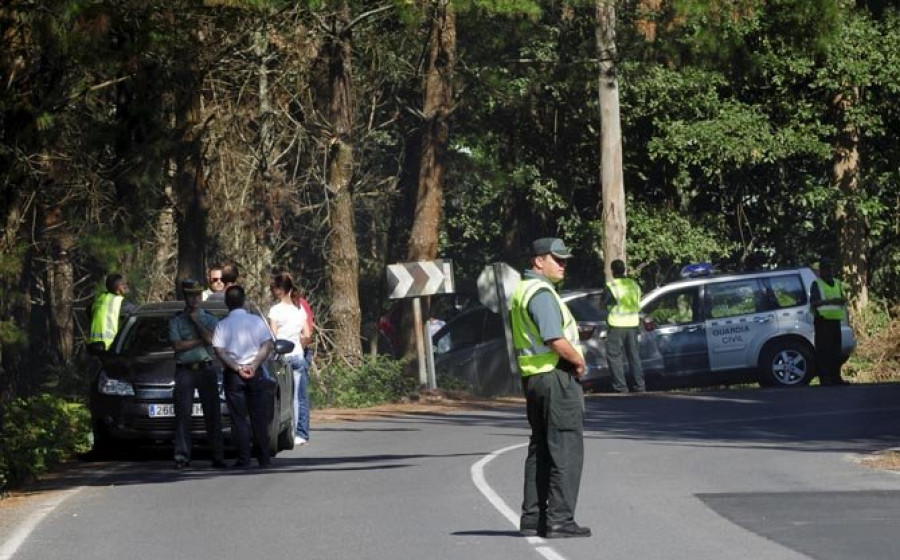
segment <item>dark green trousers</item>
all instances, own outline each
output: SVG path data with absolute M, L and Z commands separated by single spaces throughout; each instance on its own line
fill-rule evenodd
M 628 388 L 624 368 L 624 361 L 627 355 L 631 373 L 634 379 L 634 390 L 640 392 L 645 391 L 645 384 L 641 359 L 639 351 L 638 332 L 638 327 L 609 327 L 606 344 L 608 364 L 612 380 L 612 389 L 618 393 L 628 393 Z
M 531 433 L 525 465 L 524 498 L 522 506 L 521 528 L 540 528 L 568 523 L 573 520 L 578 496 L 583 465 L 583 438 L 584 400 L 582 387 L 571 374 L 558 369 L 550 372 L 529 377 L 523 379 L 526 398 L 527 412 Z

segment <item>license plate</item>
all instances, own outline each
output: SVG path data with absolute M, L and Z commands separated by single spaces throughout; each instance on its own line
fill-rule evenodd
M 171 417 L 175 416 L 174 404 L 149 404 L 149 418 Z M 203 416 L 202 405 L 199 403 L 193 403 L 192 416 L 198 417 Z

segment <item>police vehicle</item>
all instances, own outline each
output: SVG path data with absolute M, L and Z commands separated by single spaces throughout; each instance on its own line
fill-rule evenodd
M 809 293 L 817 275 L 808 267 L 733 274 L 715 274 L 707 264 L 687 266 L 682 272 L 685 278 L 654 290 L 645 295 L 641 303 L 642 315 L 648 329 L 654 333 L 665 364 L 655 385 L 694 386 L 756 381 L 765 386 L 795 386 L 807 384 L 816 376 L 813 317 L 809 305 Z M 856 347 L 855 335 L 845 320 L 842 326 L 842 355 L 845 361 Z

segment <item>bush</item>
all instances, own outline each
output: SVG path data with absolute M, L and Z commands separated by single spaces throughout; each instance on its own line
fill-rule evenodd
M 884 306 L 872 303 L 863 312 L 853 317 L 853 325 L 858 337 L 858 347 L 845 368 L 847 372 L 861 382 L 879 382 L 900 380 L 900 318 L 893 318 Z
M 323 368 L 319 384 L 311 384 L 311 400 L 314 405 L 333 407 L 360 408 L 397 401 L 415 392 L 418 384 L 416 380 L 404 374 L 404 366 L 403 362 L 384 356 L 366 356 L 361 365 L 354 367 L 342 361 L 333 362 Z
M 90 416 L 83 404 L 69 402 L 52 395 L 43 395 L 22 399 L 15 399 L 3 410 L 0 422 L 0 491 L 41 475 L 53 466 L 89 450 Z

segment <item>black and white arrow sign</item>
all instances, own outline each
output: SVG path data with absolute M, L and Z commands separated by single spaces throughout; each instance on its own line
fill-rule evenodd
M 452 260 L 434 260 L 388 265 L 386 273 L 387 277 L 388 299 L 398 299 L 449 293 L 455 292 L 452 267 Z

